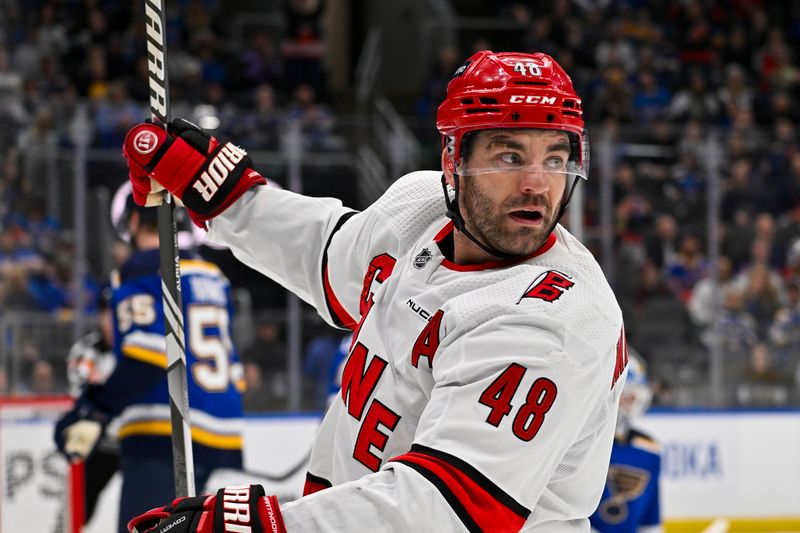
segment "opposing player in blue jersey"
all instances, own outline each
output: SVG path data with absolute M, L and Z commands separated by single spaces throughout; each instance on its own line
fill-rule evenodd
M 117 359 L 116 368 L 103 385 L 89 386 L 77 400 L 75 407 L 56 424 L 55 437 L 59 451 L 70 457 L 87 457 L 112 418 L 118 421 L 123 480 L 118 530 L 125 533 L 129 518 L 174 497 L 171 433 L 166 366 L 167 359 L 164 331 L 156 209 L 138 207 L 131 201 L 128 205 L 128 228 L 136 250 L 116 275 L 111 303 L 114 321 L 114 349 Z M 185 341 L 196 487 L 202 488 L 212 471 L 217 468 L 242 469 L 242 370 L 231 338 L 232 312 L 229 283 L 216 266 L 181 253 L 181 281 L 185 322 Z
M 661 525 L 659 495 L 660 453 L 658 444 L 652 437 L 634 428 L 635 420 L 648 410 L 652 397 L 652 390 L 648 383 L 644 365 L 639 357 L 630 349 L 628 376 L 621 395 L 615 436 L 607 480 L 599 506 L 590 519 L 593 532 L 610 533 L 659 533 L 663 531 Z

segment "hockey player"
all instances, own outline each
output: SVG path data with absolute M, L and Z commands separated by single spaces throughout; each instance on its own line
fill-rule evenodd
M 639 356 L 631 350 L 629 357 L 629 370 L 620 401 L 616 431 L 607 481 L 599 507 L 591 517 L 592 531 L 603 533 L 659 533 L 663 531 L 661 524 L 659 491 L 660 463 L 660 447 L 653 438 L 635 428 L 636 421 L 649 409 L 652 398 L 652 390 L 648 382 L 644 365 Z
M 73 344 L 67 356 L 67 372 L 70 394 L 74 399 L 78 398 L 88 386 L 102 385 L 113 371 L 116 361 L 112 346 L 113 342 L 113 322 L 109 305 L 110 289 L 105 289 L 102 294 L 99 302 L 98 327 Z M 99 496 L 119 467 L 119 443 L 114 436 L 105 431 L 100 437 L 93 450 L 83 463 L 85 480 L 85 499 L 84 522 L 88 523 L 92 518 Z
M 303 498 L 281 504 L 257 485 L 222 488 L 214 496 L 180 499 L 132 520 L 131 531 L 211 532 L 236 531 L 308 532 L 313 531 L 587 531 L 605 481 L 620 391 L 627 363 L 621 312 L 598 264 L 588 251 L 558 222 L 578 181 L 587 177 L 589 148 L 579 99 L 565 71 L 548 55 L 482 51 L 469 58 L 455 73 L 436 118 L 443 137 L 442 171 L 419 171 L 399 178 L 380 199 L 360 213 L 346 208 L 336 199 L 312 198 L 268 187 L 242 148 L 219 141 L 185 120 L 172 121 L 169 134 L 149 123 L 133 126 L 124 145 L 137 200 L 144 203 L 158 191 L 151 178 L 180 198 L 197 224 L 209 227 L 208 240 L 231 248 L 239 259 L 293 291 L 316 308 L 328 323 L 353 330 L 353 340 L 343 372 L 341 393 L 324 416 L 310 460 Z
M 130 517 L 174 497 L 171 432 L 166 371 L 167 360 L 163 318 L 156 210 L 138 207 L 130 200 L 128 226 L 136 251 L 121 268 L 115 281 L 111 303 L 114 326 L 113 348 L 117 358 L 116 368 L 103 385 L 89 385 L 77 400 L 74 408 L 62 417 L 56 425 L 55 438 L 59 450 L 70 458 L 90 456 L 109 421 L 117 417 L 121 452 L 120 467 L 123 476 L 118 531 L 125 532 Z M 185 341 L 196 486 L 203 487 L 214 468 L 242 468 L 242 441 L 241 368 L 231 338 L 232 308 L 229 283 L 217 267 L 187 255 L 181 261 L 181 279 L 186 335 Z

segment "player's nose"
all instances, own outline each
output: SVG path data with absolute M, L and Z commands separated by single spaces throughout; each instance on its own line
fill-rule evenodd
M 543 167 L 538 166 L 532 166 L 527 168 L 520 173 L 518 185 L 520 192 L 533 195 L 544 194 L 549 190 L 550 183 L 548 174 L 543 171 Z

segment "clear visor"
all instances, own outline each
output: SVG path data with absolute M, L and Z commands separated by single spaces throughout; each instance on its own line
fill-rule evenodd
M 570 141 L 566 142 L 557 140 L 543 143 L 537 142 L 522 142 L 513 136 L 505 136 L 501 130 L 495 130 L 494 136 L 477 143 L 480 146 L 474 146 L 467 161 L 461 160 L 455 170 L 460 176 L 473 176 L 496 173 L 533 173 L 545 175 L 557 175 L 562 174 L 570 178 L 579 177 L 588 180 L 589 160 L 589 143 L 587 133 L 583 133 L 579 142 L 574 135 L 569 135 Z

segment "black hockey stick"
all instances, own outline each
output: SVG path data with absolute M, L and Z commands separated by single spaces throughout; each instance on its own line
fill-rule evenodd
M 189 420 L 189 407 L 180 276 L 179 251 L 177 241 L 177 231 L 174 214 L 174 202 L 170 194 L 164 191 L 163 200 L 158 207 L 158 226 L 167 360 L 167 373 L 170 407 L 175 488 L 175 497 L 195 496 L 195 491 L 191 430 Z M 147 47 L 151 118 L 166 128 L 170 120 L 164 0 L 145 0 Z

